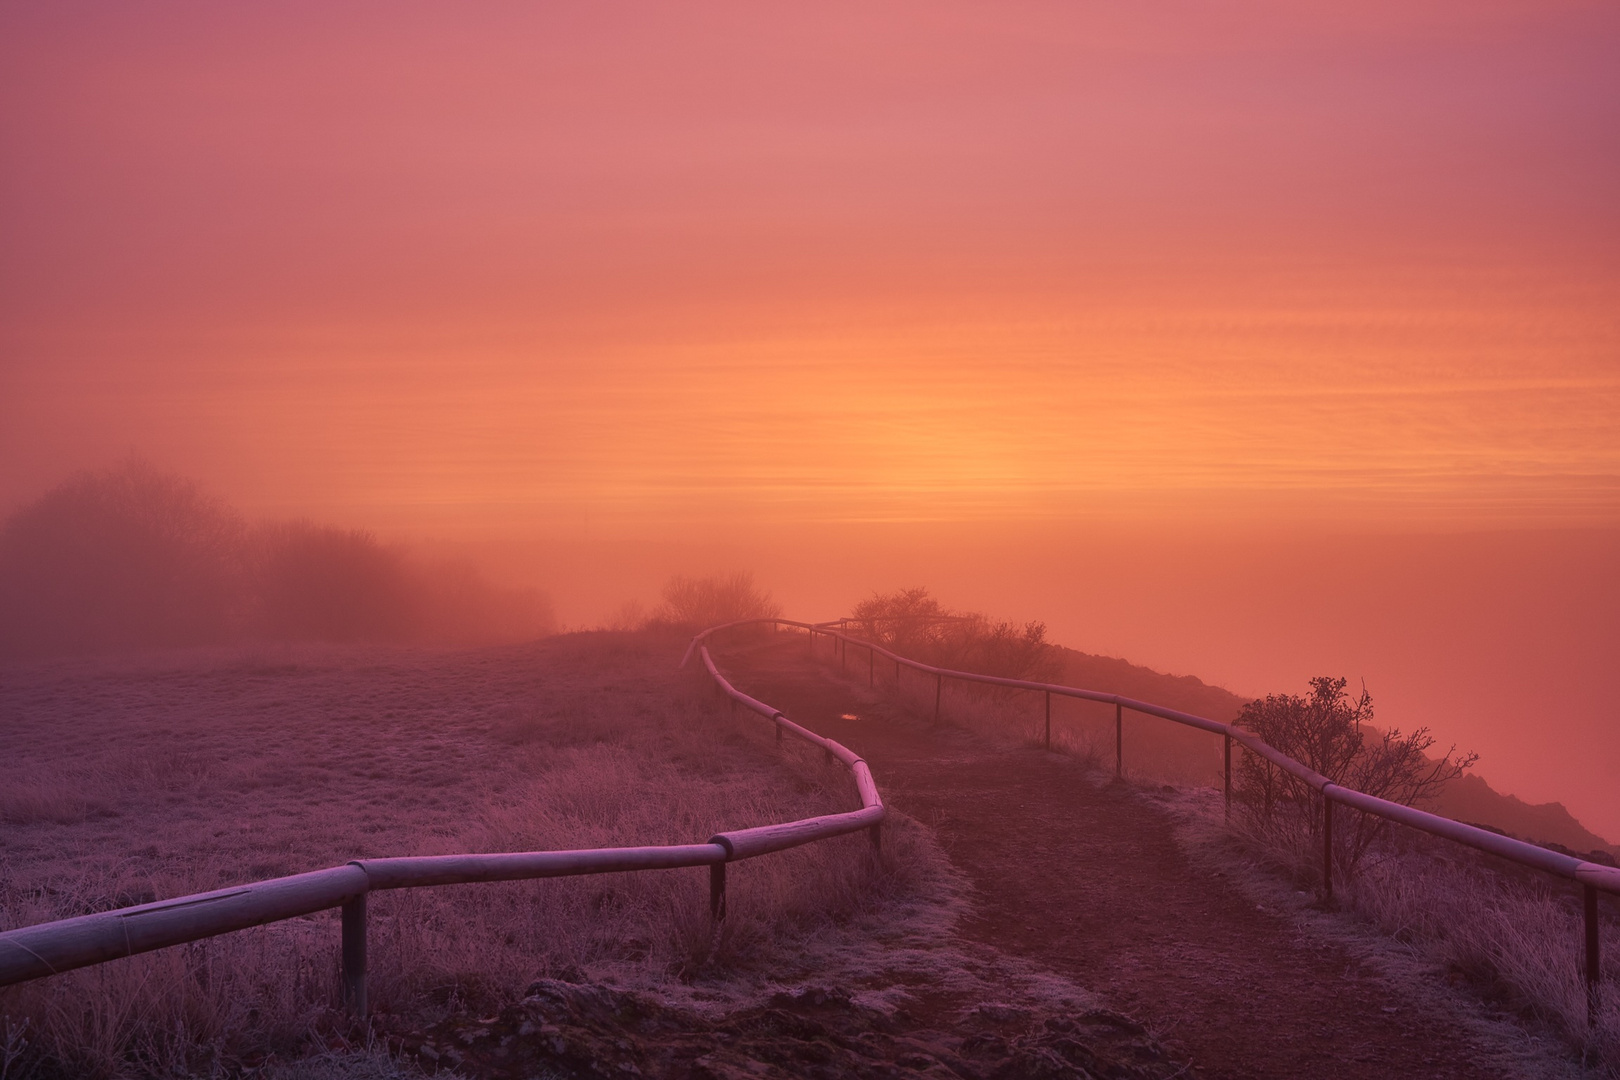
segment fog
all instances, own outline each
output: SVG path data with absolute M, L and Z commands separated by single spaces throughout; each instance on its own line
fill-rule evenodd
M 75 475 L 0 522 L 0 659 L 264 642 L 404 642 L 463 645 L 535 637 L 554 628 L 549 604 L 539 591 L 492 587 L 466 560 L 423 561 L 397 545 L 385 545 L 368 532 L 302 520 L 250 522 L 225 502 L 184 479 L 133 459 L 118 467 Z
M 872 591 L 924 584 L 948 605 L 1048 623 L 1052 640 L 1254 693 L 1300 690 L 1319 673 L 1365 680 L 1383 724 L 1420 726 L 1481 754 L 1481 774 L 1526 800 L 1563 800 L 1592 828 L 1620 841 L 1620 744 L 1611 688 L 1620 604 L 1620 242 L 1620 15 L 1588 2 L 1328 7 L 1246 2 L 1168 16 L 1140 5 L 830 5 L 786 11 L 719 2 L 694 13 L 651 5 L 430 7 L 6 5 L 0 17 L 0 515 L 19 513 L 77 474 L 137 457 L 225 505 L 229 542 L 180 559 L 215 568 L 157 635 L 115 620 L 89 635 L 69 617 L 57 645 L 113 647 L 281 636 L 470 644 L 527 588 L 569 628 L 610 624 L 628 601 L 650 607 L 670 574 L 752 571 L 792 615 L 835 616 Z M 51 616 L 45 596 L 108 596 L 113 581 L 142 583 L 126 611 L 157 610 L 164 559 L 120 578 L 46 528 L 14 541 L 9 621 Z M 341 605 L 331 583 L 365 580 L 369 598 Z
M 1611 675 L 1620 635 L 1620 533 L 1613 530 L 1507 531 L 1420 534 L 1250 531 L 1099 526 L 809 525 L 791 528 L 733 527 L 729 536 L 655 541 L 597 536 L 444 544 L 480 561 L 503 579 L 541 584 L 553 598 L 560 622 L 579 629 L 608 623 L 628 600 L 651 606 L 668 574 L 746 568 L 798 618 L 835 618 L 871 592 L 924 584 L 950 606 L 1045 622 L 1055 643 L 1200 678 L 1246 696 L 1282 691 L 1301 693 L 1313 675 L 1344 675 L 1373 693 L 1379 723 L 1404 729 L 1428 725 L 1442 743 L 1481 753 L 1477 771 L 1499 788 L 1532 802 L 1563 801 L 1590 829 L 1620 841 L 1620 733 Z

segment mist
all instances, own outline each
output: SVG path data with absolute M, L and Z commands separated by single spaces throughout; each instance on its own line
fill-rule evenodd
M 301 519 L 253 519 L 183 477 L 135 461 L 73 476 L 9 516 L 0 535 L 0 646 L 11 657 L 257 641 L 368 641 L 465 647 L 568 630 L 632 626 L 656 611 L 672 578 L 749 571 L 791 618 L 835 619 L 874 593 L 924 585 L 949 606 L 1044 623 L 1054 643 L 1200 679 L 1246 697 L 1299 690 L 1315 675 L 1343 675 L 1375 692 L 1381 726 L 1431 729 L 1440 742 L 1480 753 L 1479 774 L 1528 802 L 1562 802 L 1588 827 L 1612 840 L 1620 835 L 1612 778 L 1620 774 L 1620 738 L 1607 675 L 1620 640 L 1620 530 L 1586 529 L 1412 533 L 1054 524 L 838 523 L 774 526 L 732 521 L 668 528 L 658 537 L 608 529 L 571 535 L 383 535 Z
M 543 980 L 585 995 L 646 983 L 724 1013 L 715 986 L 780 978 L 900 1002 L 931 979 L 999 1013 L 1021 993 L 999 975 L 960 993 L 967 955 L 907 970 L 894 941 L 1029 962 L 1190 1049 L 1152 1059 L 1185 1072 L 1389 1076 L 1522 1060 L 1480 1050 L 1478 1019 L 1509 1024 L 1507 1043 L 1620 1061 L 1620 922 L 1612 906 L 1620 847 L 1620 319 L 1620 7 L 1593 0 L 1156 7 L 1131 3 L 529 4 L 0 4 L 0 749 L 6 929 L 374 857 L 672 844 L 836 812 L 851 793 L 816 771 L 842 757 L 873 831 L 743 861 L 724 900 L 732 844 L 709 845 L 708 905 L 677 871 L 414 898 L 343 899 L 342 992 L 359 1021 L 366 919 L 376 919 L 377 1003 L 405 1027 L 332 1027 L 328 942 L 310 919 L 74 975 L 51 966 L 20 1016 L 50 1076 L 270 1068 L 286 1037 L 322 1056 L 344 1029 L 389 1052 L 463 1010 L 483 1040 L 560 1055 L 554 1027 L 484 1023 Z M 1234 743 L 1097 703 L 866 668 L 852 679 L 826 634 L 726 630 L 705 667 L 677 665 L 695 628 L 746 613 L 816 621 L 918 605 L 954 613 L 903 639 L 937 663 L 1034 674 L 1257 726 L 1306 714 L 1338 758 L 1308 766 L 1344 786 L 1395 769 L 1394 793 L 1481 831 L 1408 829 L 1382 826 L 1307 785 L 1278 801 Z M 1085 1017 L 1076 997 L 1048 1018 L 950 1017 L 949 1046 L 1006 1049 Z M 1338 937 L 1372 925 L 1411 970 L 1377 972 Z M 1460 972 L 1480 1011 L 1465 1030 L 1441 998 Z M 813 959 L 812 939 L 890 983 Z M 1571 918 L 1585 925 L 1582 990 Z
M 385 545 L 368 532 L 319 524 L 307 519 L 251 521 L 192 482 L 133 459 L 118 467 L 73 476 L 0 522 L 0 658 L 106 652 L 259 642 L 379 642 L 465 645 L 529 638 L 552 631 L 550 603 L 539 591 L 494 588 L 468 562 L 419 560 L 399 545 Z
M 1429 533 L 1130 528 L 1115 524 L 1046 526 L 813 524 L 782 529 L 735 523 L 713 535 L 662 539 L 592 536 L 440 542 L 443 549 L 477 559 L 502 579 L 545 587 L 564 627 L 586 628 L 609 623 L 628 601 L 651 607 L 670 574 L 750 569 L 793 618 L 834 619 L 874 592 L 923 584 L 950 606 L 1045 622 L 1054 643 L 1204 680 L 1246 697 L 1303 690 L 1313 675 L 1343 675 L 1375 694 L 1380 726 L 1431 728 L 1440 742 L 1480 752 L 1479 774 L 1529 802 L 1562 801 L 1584 824 L 1613 841 L 1620 837 L 1620 804 L 1613 792 L 1620 771 L 1620 738 L 1609 675 L 1620 637 L 1620 531 L 1606 529 Z

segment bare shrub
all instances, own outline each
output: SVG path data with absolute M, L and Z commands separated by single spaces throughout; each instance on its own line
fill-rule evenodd
M 1046 639 L 1046 624 L 1036 621 L 1020 624 L 991 618 L 981 613 L 948 611 L 922 587 L 874 595 L 856 604 L 850 623 L 853 632 L 905 656 L 938 666 L 1002 677 L 1033 680 L 1048 677 L 1055 669 L 1056 659 Z
M 663 601 L 655 616 L 655 622 L 688 629 L 697 629 L 750 619 L 767 619 L 781 616 L 781 607 L 769 594 L 756 586 L 751 573 L 740 572 L 732 574 L 697 577 L 678 575 L 670 578 L 663 590 Z
M 619 632 L 630 632 L 640 630 L 648 624 L 650 616 L 641 600 L 631 599 L 619 605 L 603 624 L 602 629 Z
M 385 546 L 367 531 L 334 528 L 301 521 L 261 527 L 257 537 L 258 554 L 253 579 L 256 589 L 253 627 L 258 633 L 287 640 L 352 641 L 421 641 L 439 644 L 472 645 L 537 637 L 554 632 L 555 622 L 548 600 L 536 590 L 516 590 L 494 587 L 469 564 L 446 561 L 424 565 L 412 561 L 402 549 Z
M 1354 701 L 1346 694 L 1347 679 L 1322 676 L 1311 679 L 1311 696 L 1273 695 L 1246 704 L 1236 722 L 1275 748 L 1337 784 L 1404 805 L 1416 805 L 1433 799 L 1448 781 L 1459 776 L 1477 761 L 1476 753 L 1459 754 L 1454 745 L 1437 759 L 1427 756 L 1435 741 L 1422 726 L 1405 735 L 1398 730 L 1380 731 L 1371 727 L 1373 701 L 1365 689 Z M 1313 847 L 1321 838 L 1321 796 L 1310 785 L 1258 755 L 1242 753 L 1237 762 L 1234 794 L 1255 829 L 1273 838 L 1304 837 Z M 1375 840 L 1387 833 L 1390 824 L 1373 815 L 1355 814 L 1344 828 L 1335 829 L 1335 861 L 1353 871 Z

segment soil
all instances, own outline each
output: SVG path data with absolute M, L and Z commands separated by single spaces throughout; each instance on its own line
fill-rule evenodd
M 1511 1075 L 1472 1054 L 1467 1036 L 1423 994 L 1409 993 L 1332 941 L 1305 937 L 1287 914 L 1259 906 L 1237 883 L 1194 868 L 1177 840 L 1171 816 L 1126 782 L 1099 784 L 1072 758 L 990 740 L 910 714 L 808 662 L 801 644 L 729 653 L 724 667 L 743 690 L 780 708 L 791 718 L 854 749 L 870 764 L 887 804 L 933 828 L 949 856 L 976 888 L 974 911 L 958 931 L 988 946 L 1030 958 L 1100 994 L 1109 1006 L 1144 1023 L 1193 1076 L 1209 1078 L 1485 1078 Z
M 1039 1016 L 1018 1007 L 984 1004 L 963 1014 L 946 1030 L 907 1010 L 879 1010 L 859 1003 L 847 989 L 812 986 L 777 993 L 765 1002 L 720 1016 L 702 1015 L 646 994 L 549 978 L 530 986 L 524 999 L 485 1019 L 451 1018 L 423 1034 L 391 1040 L 393 1050 L 432 1072 L 489 1080 L 529 1080 L 534 1077 L 606 1077 L 653 1076 L 671 1080 L 777 1080 L 859 1078 L 897 1080 L 1167 1080 L 1180 1072 L 1140 1024 L 1102 1009 L 1071 1016 Z

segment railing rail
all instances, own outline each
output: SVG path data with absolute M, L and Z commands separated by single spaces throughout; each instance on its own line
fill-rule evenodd
M 874 845 L 880 845 L 885 809 L 868 766 L 850 750 L 787 719 L 782 712 L 738 691 L 717 668 L 704 645 L 696 644 L 718 692 L 773 721 L 779 742 L 784 731 L 815 745 L 848 768 L 861 802 L 860 810 L 714 834 L 705 844 L 361 859 L 336 867 L 0 932 L 0 988 L 128 956 L 337 908 L 342 911 L 342 980 L 345 1002 L 358 1017 L 366 1015 L 367 895 L 380 890 L 705 866 L 710 867 L 710 912 L 718 920 L 726 915 L 726 864 L 866 829 Z
M 1123 712 L 1127 709 L 1220 735 L 1225 739 L 1224 784 L 1231 804 L 1233 742 L 1296 776 L 1322 795 L 1325 891 L 1332 890 L 1332 806 L 1336 802 L 1581 884 L 1584 895 L 1585 962 L 1589 1009 L 1596 1015 L 1599 965 L 1596 898 L 1599 891 L 1620 895 L 1620 869 L 1596 864 L 1338 785 L 1270 746 L 1254 733 L 1227 723 L 1119 695 L 1056 684 L 983 675 L 924 664 L 843 632 L 847 619 L 818 624 L 773 618 L 744 620 L 710 628 L 693 637 L 680 664 L 698 654 L 719 695 L 771 721 L 779 743 L 786 734 L 818 747 L 848 768 L 860 798 L 859 810 L 718 833 L 704 844 L 364 859 L 336 867 L 0 932 L 0 987 L 141 953 L 335 908 L 342 909 L 342 977 L 346 1004 L 359 1016 L 366 1015 L 366 897 L 378 890 L 704 866 L 710 867 L 710 911 L 717 920 L 726 914 L 726 864 L 866 829 L 877 847 L 886 811 L 867 763 L 849 749 L 788 719 L 783 712 L 738 690 L 719 670 L 706 644 L 713 635 L 737 627 L 762 624 L 806 630 L 812 650 L 819 635 L 833 640 L 844 665 L 850 645 L 867 651 L 869 682 L 876 683 L 875 659 L 880 655 L 894 664 L 896 680 L 903 667 L 935 678 L 935 718 L 939 718 L 946 679 L 1043 693 L 1046 701 L 1046 745 L 1050 747 L 1051 697 L 1061 696 L 1115 705 L 1117 773 L 1123 773 Z
M 1058 696 L 1116 705 L 1116 774 L 1123 773 L 1123 710 L 1143 713 L 1222 736 L 1225 741 L 1223 775 L 1226 801 L 1230 808 L 1233 780 L 1231 746 L 1234 742 L 1301 780 L 1322 795 L 1323 889 L 1330 900 L 1333 887 L 1333 846 L 1332 807 L 1336 803 L 1544 872 L 1570 879 L 1581 886 L 1583 894 L 1584 965 L 1590 1017 L 1597 1012 L 1600 965 L 1597 904 L 1598 891 L 1620 895 L 1620 868 L 1595 863 L 1340 785 L 1274 748 L 1257 735 L 1235 725 L 1119 695 L 1058 684 L 1008 678 L 937 667 L 899 655 L 881 645 L 844 633 L 848 619 L 816 624 L 777 619 L 757 619 L 722 625 L 695 636 L 683 664 L 713 633 L 749 624 L 772 624 L 803 629 L 809 634 L 812 647 L 818 634 L 835 641 L 841 665 L 846 666 L 849 646 L 867 650 L 869 682 L 875 682 L 875 658 L 880 656 L 894 663 L 897 680 L 901 667 L 935 677 L 935 719 L 939 718 L 945 679 L 1036 692 L 1046 697 L 1045 745 L 1051 749 L 1051 697 Z

